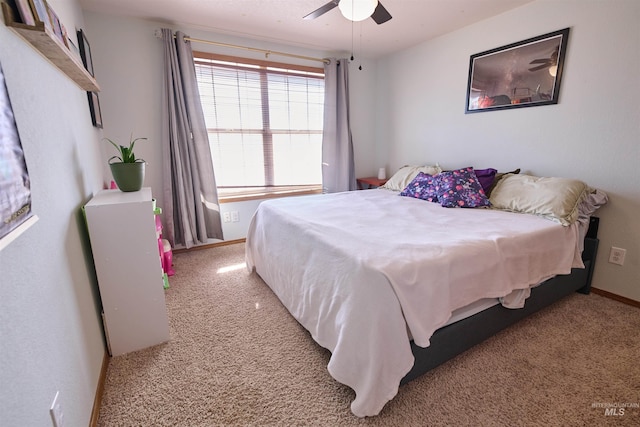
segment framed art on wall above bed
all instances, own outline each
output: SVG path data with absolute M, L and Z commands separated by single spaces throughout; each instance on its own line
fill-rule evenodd
M 547 105 L 558 104 L 560 85 L 564 69 L 564 64 L 570 28 L 560 30 L 472 55 L 470 59 L 465 111 L 467 113 Z

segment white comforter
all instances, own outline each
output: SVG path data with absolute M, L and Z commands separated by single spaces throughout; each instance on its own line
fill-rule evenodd
M 578 230 L 576 225 L 566 227 L 536 216 L 485 209 L 442 208 L 437 204 L 398 195 L 388 190 L 377 189 L 313 196 L 294 197 L 265 201 L 259 207 L 251 223 L 246 242 L 246 260 L 249 271 L 255 269 L 291 313 L 311 334 L 315 341 L 332 352 L 328 370 L 336 380 L 351 387 L 357 394 L 350 408 L 356 416 L 375 416 L 397 393 L 400 381 L 413 365 L 409 334 L 419 346 L 428 347 L 431 335 L 448 320 L 454 310 L 482 298 L 505 296 L 515 289 L 525 289 L 554 275 L 569 273 L 572 267 L 583 267 L 578 246 Z

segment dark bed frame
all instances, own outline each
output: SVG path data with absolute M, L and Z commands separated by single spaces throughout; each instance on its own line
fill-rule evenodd
M 410 372 L 401 380 L 401 384 L 407 383 L 467 350 L 513 324 L 570 294 L 576 291 L 585 294 L 589 294 L 597 250 L 599 241 L 597 237 L 599 218 L 592 216 L 586 237 L 582 258 L 585 265 L 584 269 L 572 269 L 571 274 L 555 276 L 532 289 L 531 295 L 522 309 L 508 309 L 499 304 L 481 312 L 440 329 L 435 332 L 430 339 L 430 347 L 423 348 L 411 343 L 412 349 L 415 359 L 414 365 Z

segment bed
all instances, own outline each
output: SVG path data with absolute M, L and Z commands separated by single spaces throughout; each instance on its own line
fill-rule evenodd
M 473 168 L 445 171 L 413 167 L 408 171 L 398 170 L 384 188 L 270 200 L 261 203 L 251 222 L 246 241 L 246 267 L 259 275 L 318 344 L 332 352 L 327 371 L 338 381 L 354 389 L 356 396 L 350 408 L 357 417 L 374 416 L 397 394 L 399 386 L 415 378 L 533 312 L 576 290 L 588 293 L 597 245 L 597 219 L 591 216 L 606 200 L 606 195 L 577 180 L 538 177 L 509 173 L 481 183 Z M 452 180 L 447 188 L 445 176 Z

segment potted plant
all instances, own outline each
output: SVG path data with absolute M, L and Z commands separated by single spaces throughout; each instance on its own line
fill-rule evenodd
M 133 139 L 133 135 L 131 135 L 129 146 L 118 145 L 109 138 L 103 138 L 108 141 L 115 147 L 119 154 L 111 157 L 108 161 L 113 177 L 119 189 L 124 192 L 129 192 L 141 190 L 144 179 L 146 162 L 142 159 L 137 159 L 133 151 L 135 142 L 139 140 L 145 140 L 148 138 L 137 138 Z M 113 161 L 114 159 L 119 161 Z

